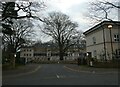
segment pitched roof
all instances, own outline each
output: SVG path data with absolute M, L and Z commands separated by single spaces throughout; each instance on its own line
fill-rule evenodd
M 33 48 L 33 46 L 23 46 L 20 48 Z
M 39 48 L 39 47 L 43 48 L 47 48 L 45 47 L 50 48 L 56 47 L 56 44 L 52 43 L 36 43 L 34 46 L 34 47 Z
M 96 25 L 83 33 L 85 35 L 87 35 L 92 32 L 98 29 L 102 26 L 106 24 L 114 24 L 115 26 L 115 24 L 120 26 L 120 21 L 102 21 L 102 22 Z

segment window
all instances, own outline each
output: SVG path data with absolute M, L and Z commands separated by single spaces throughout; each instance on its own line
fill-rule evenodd
M 97 56 L 97 52 L 98 51 L 94 50 L 93 55 L 96 59 Z
M 73 52 L 72 54 L 73 58 L 75 55 Z
M 114 34 L 114 41 L 116 42 L 120 41 L 120 36 L 118 34 Z
M 96 38 L 95 37 L 91 38 L 93 39 L 93 44 L 96 44 Z
M 116 49 L 116 58 L 120 58 L 120 49 Z
M 26 56 L 26 54 L 23 55 Z
M 31 54 L 28 55 L 31 56 Z

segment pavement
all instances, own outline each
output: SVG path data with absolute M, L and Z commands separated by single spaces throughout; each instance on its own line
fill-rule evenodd
M 83 65 L 79 65 L 78 67 L 78 65 L 70 64 L 68 65 L 63 66 L 67 69 L 78 72 L 91 73 L 96 73 L 100 74 L 109 73 L 118 73 L 118 68 L 97 68 Z
M 0 64 L 0 69 L 2 66 L 2 64 Z
M 2 87 L 2 64 L 0 64 L 0 87 Z

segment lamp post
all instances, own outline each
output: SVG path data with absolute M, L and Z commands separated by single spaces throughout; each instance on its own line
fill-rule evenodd
M 112 56 L 112 60 L 113 58 L 113 48 L 112 37 L 111 28 L 112 30 L 112 25 L 108 25 L 108 29 L 110 30 L 110 37 L 111 45 L 111 49 L 112 55 L 111 53 Z
M 47 45 L 47 54 L 48 60 L 50 60 L 51 54 L 50 45 Z

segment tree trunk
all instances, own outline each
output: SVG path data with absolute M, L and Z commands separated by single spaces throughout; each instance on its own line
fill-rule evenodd
M 60 60 L 63 60 L 63 56 L 64 56 L 63 52 L 59 52 L 61 53 L 59 54 Z
M 15 50 L 14 45 L 10 45 L 9 51 L 10 49 L 10 53 L 11 57 L 10 55 L 11 63 L 12 68 L 15 68 L 15 52 L 16 54 Z
M 11 53 L 11 64 L 12 68 L 15 68 L 15 58 L 14 53 Z
M 63 47 L 59 42 L 59 54 L 60 60 L 63 60 L 64 53 L 63 55 L 64 51 L 63 53 Z

